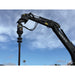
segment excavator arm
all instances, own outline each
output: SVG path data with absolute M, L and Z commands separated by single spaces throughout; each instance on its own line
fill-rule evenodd
M 70 53 L 72 61 L 72 65 L 75 65 L 75 47 L 72 43 L 68 38 L 62 29 L 61 29 L 59 24 L 51 20 L 38 16 L 31 14 L 33 13 L 29 13 L 27 14 L 23 14 L 19 20 L 16 22 L 20 25 L 23 26 L 22 23 L 22 22 L 26 23 L 29 19 L 36 22 L 41 24 L 50 28 L 52 28 L 53 31 L 61 41 L 68 51 Z

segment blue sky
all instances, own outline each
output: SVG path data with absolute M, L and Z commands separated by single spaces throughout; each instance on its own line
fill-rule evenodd
M 41 16 L 55 21 L 60 24 L 61 28 L 62 28 L 68 37 L 72 42 L 74 45 L 75 43 L 75 34 L 74 36 L 75 30 L 75 10 L 0 10 L 0 64 L 16 64 L 17 66 L 18 62 L 18 47 L 17 38 L 18 36 L 16 32 L 17 30 L 17 23 L 16 23 L 19 18 L 20 18 L 21 14 L 32 12 L 34 14 L 38 16 Z M 64 65 L 68 63 L 68 62 L 72 60 L 71 59 L 70 55 L 63 45 L 51 29 L 44 26 L 40 24 L 38 24 L 37 28 L 33 31 L 32 32 L 25 29 L 23 29 L 23 33 L 24 32 L 22 36 L 23 40 L 21 47 L 21 65 L 48 65 L 59 64 Z M 30 21 L 28 21 L 26 25 L 27 27 L 27 24 L 29 28 L 32 28 L 34 24 L 34 22 Z M 23 63 L 23 60 L 26 60 L 26 63 Z

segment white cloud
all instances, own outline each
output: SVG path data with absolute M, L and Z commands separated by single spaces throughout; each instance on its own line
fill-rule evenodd
M 30 45 L 31 43 L 30 48 L 32 47 L 33 48 L 51 48 L 49 49 L 58 48 L 60 47 L 61 49 L 63 46 L 61 42 L 60 41 L 52 31 L 52 30 L 45 27 L 39 25 L 36 29 L 35 31 L 31 32 L 29 32 L 25 35 L 24 35 L 26 39 L 29 39 L 30 41 Z M 31 42 L 31 40 L 32 40 L 32 41 Z
M 3 36 L 2 34 L 8 35 L 12 41 L 13 40 L 17 37 L 16 31 L 16 27 L 11 26 L 3 27 L 5 26 L 0 26 L 0 35 L 1 37 L 0 38 L 3 37 L 3 39 L 10 39 L 6 37 L 8 36 Z
M 0 42 L 6 42 L 7 40 L 7 38 L 3 36 L 0 36 Z

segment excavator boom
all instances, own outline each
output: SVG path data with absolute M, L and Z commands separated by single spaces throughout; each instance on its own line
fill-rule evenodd
M 19 19 L 17 23 L 21 25 L 23 24 L 21 24 L 22 22 L 26 23 L 29 19 L 36 22 L 41 24 L 50 28 L 52 28 L 53 31 L 61 41 L 66 48 L 70 54 L 72 59 L 72 65 L 75 65 L 75 47 L 72 43 L 68 38 L 62 29 L 61 29 L 59 24 L 58 23 L 48 19 L 31 14 L 33 13 L 29 13 L 27 14 L 23 14 L 20 19 Z

